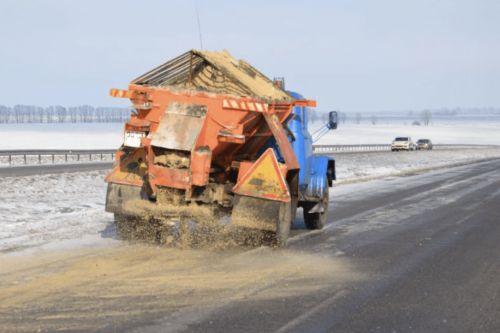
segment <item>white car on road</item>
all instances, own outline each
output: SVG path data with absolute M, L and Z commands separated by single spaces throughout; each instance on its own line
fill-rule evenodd
M 410 137 L 396 137 L 393 141 L 391 145 L 391 151 L 398 151 L 402 150 L 411 151 L 416 149 L 416 147 Z

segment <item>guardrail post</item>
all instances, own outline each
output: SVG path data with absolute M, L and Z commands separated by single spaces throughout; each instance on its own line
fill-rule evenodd
M 38 154 L 38 164 L 41 164 L 41 154 Z
M 12 161 L 12 155 L 9 154 L 9 165 L 11 165 Z
M 55 156 L 53 153 L 51 157 L 52 157 L 52 164 L 56 163 L 55 162 Z
M 92 159 L 92 155 L 90 152 L 89 157 L 89 161 L 93 160 Z
M 77 161 L 80 161 L 80 155 L 78 152 L 77 157 Z
M 27 161 L 26 154 L 24 154 L 24 164 L 27 164 Z
M 65 162 L 69 161 L 68 160 L 68 155 L 69 154 L 65 153 Z

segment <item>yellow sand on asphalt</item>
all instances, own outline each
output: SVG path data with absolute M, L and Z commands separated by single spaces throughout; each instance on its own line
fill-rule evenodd
M 342 260 L 337 258 L 319 258 L 311 254 L 263 248 L 246 252 L 236 249 L 227 251 L 182 250 L 141 245 L 122 245 L 117 247 L 66 251 L 62 253 L 39 253 L 27 256 L 0 255 L 0 332 L 23 332 L 63 330 L 73 330 L 92 331 L 108 327 L 118 328 L 141 321 L 150 322 L 159 319 L 167 320 L 174 314 L 178 318 L 182 312 L 188 313 L 193 309 L 218 307 L 229 301 L 244 299 L 248 296 L 269 298 L 286 297 L 307 293 L 310 287 L 317 289 L 321 283 L 339 282 L 352 278 L 352 272 Z

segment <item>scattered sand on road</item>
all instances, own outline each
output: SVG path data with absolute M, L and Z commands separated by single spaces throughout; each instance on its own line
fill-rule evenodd
M 353 279 L 352 269 L 340 258 L 321 258 L 307 253 L 261 248 L 246 252 L 236 249 L 232 251 L 219 251 L 182 250 L 140 245 L 124 245 L 111 248 L 78 250 L 64 253 L 40 253 L 35 256 L 5 255 L 0 258 L 0 332 L 23 332 L 64 330 L 79 331 L 113 330 L 151 322 L 157 319 L 166 322 L 190 318 L 189 312 L 202 308 L 214 308 L 232 300 L 244 301 L 246 296 L 260 293 L 260 297 L 290 297 L 306 294 L 311 287 L 316 290 L 321 283 L 338 283 Z M 286 280 L 286 287 L 277 282 Z

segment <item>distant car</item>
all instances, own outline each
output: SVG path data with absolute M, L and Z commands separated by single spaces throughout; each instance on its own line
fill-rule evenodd
M 431 141 L 432 140 L 426 139 L 419 139 L 416 144 L 416 149 L 419 150 L 431 150 L 433 149 L 433 145 Z
M 392 143 L 391 146 L 391 151 L 398 151 L 402 150 L 411 151 L 416 149 L 415 145 L 412 141 L 410 137 L 396 137 Z

